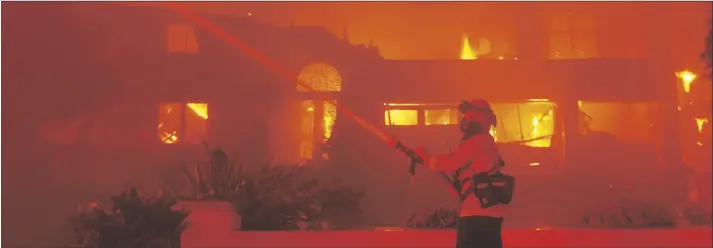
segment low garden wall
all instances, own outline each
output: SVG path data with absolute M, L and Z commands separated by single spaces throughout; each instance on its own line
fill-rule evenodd
M 328 247 L 455 247 L 455 230 L 404 230 L 402 231 L 337 231 L 315 232 L 245 232 L 237 231 L 217 233 L 200 237 L 193 237 L 191 241 L 184 239 L 183 248 L 195 247 Z M 544 230 L 504 230 L 503 237 L 505 247 L 653 247 L 712 247 L 711 228 L 618 230 L 612 229 L 566 229 Z

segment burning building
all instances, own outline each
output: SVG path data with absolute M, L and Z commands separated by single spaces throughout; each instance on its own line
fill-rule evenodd
M 517 23 L 535 23 L 531 28 L 519 27 L 513 41 L 504 44 L 484 37 L 454 36 L 463 43 L 450 60 L 389 60 L 382 57 L 376 45 L 350 45 L 347 34 L 337 37 L 320 27 L 273 26 L 246 15 L 242 17 L 210 15 L 209 19 L 259 52 L 295 73 L 298 78 L 409 144 L 425 144 L 432 152 L 445 152 L 456 146 L 459 138 L 457 104 L 464 99 L 483 98 L 491 101 L 499 124 L 489 131 L 502 146 L 503 155 L 516 173 L 521 175 L 589 166 L 611 174 L 622 169 L 615 161 L 625 161 L 627 156 L 636 156 L 638 163 L 627 168 L 652 172 L 649 176 L 656 177 L 680 164 L 678 123 L 673 121 L 679 117 L 676 72 L 681 70 L 662 53 L 625 59 L 603 58 L 609 52 L 594 41 L 613 42 L 596 36 L 592 19 L 561 16 L 551 26 L 532 15 L 533 10 L 523 9 Z M 108 63 L 118 84 L 108 98 L 82 104 L 91 105 L 103 100 L 110 100 L 104 107 L 64 118 L 42 119 L 37 142 L 68 150 L 83 144 L 84 156 L 65 161 L 61 170 L 74 166 L 92 170 L 92 166 L 74 162 L 109 163 L 90 175 L 107 179 L 96 181 L 116 182 L 138 174 L 149 176 L 146 167 L 156 163 L 173 163 L 201 156 L 204 143 L 223 148 L 240 159 L 261 160 L 272 157 L 279 162 L 293 163 L 301 159 L 320 161 L 341 171 L 349 180 L 364 184 L 371 201 L 387 206 L 413 202 L 416 209 L 435 201 L 450 202 L 450 196 L 442 194 L 446 186 L 433 187 L 441 178 L 428 173 L 419 174 L 420 199 L 406 199 L 406 163 L 401 155 L 388 148 L 369 132 L 342 115 L 339 109 L 266 67 L 252 57 L 168 10 L 152 7 L 132 7 L 110 4 L 79 4 L 70 9 L 84 28 L 96 29 L 91 56 Z M 372 217 L 387 222 L 399 221 L 403 209 L 393 208 Z M 666 50 L 666 41 L 651 31 L 651 50 Z M 27 16 L 15 15 L 17 25 L 35 17 L 32 8 L 25 8 Z M 109 73 L 91 70 L 85 72 L 97 78 L 109 78 Z M 31 102 L 44 96 L 31 94 L 17 101 Z M 7 87 L 20 79 L 4 78 Z M 709 117 L 700 116 L 700 131 Z M 21 52 L 22 35 L 15 43 Z M 691 81 L 689 74 L 681 74 L 681 78 Z M 66 95 L 63 101 L 70 102 L 73 95 Z M 14 53 L 18 59 L 26 55 Z

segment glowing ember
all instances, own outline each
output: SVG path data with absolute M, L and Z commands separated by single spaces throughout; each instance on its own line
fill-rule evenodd
M 160 132 L 159 136 L 164 143 L 167 144 L 173 144 L 177 142 L 178 140 L 178 138 L 176 132 L 169 133 L 165 132 L 161 133 Z
M 477 59 L 477 56 L 472 49 L 472 48 L 467 35 L 464 34 L 462 40 L 462 45 L 460 55 L 460 59 L 463 60 L 473 60 Z
M 187 103 L 187 107 L 193 111 L 196 115 L 204 119 L 208 119 L 208 105 L 204 103 Z
M 697 75 L 687 70 L 683 70 L 685 71 L 677 72 L 676 75 L 682 82 L 682 86 L 684 90 L 686 93 L 690 92 L 691 86 L 691 85 L 695 79 L 696 79 Z
M 489 134 L 493 137 L 496 142 L 497 140 L 497 131 L 495 127 L 493 126 L 491 126 L 489 132 Z
M 697 127 L 699 133 L 702 133 L 703 127 L 704 124 L 708 123 L 709 120 L 706 118 L 695 118 L 696 123 Z

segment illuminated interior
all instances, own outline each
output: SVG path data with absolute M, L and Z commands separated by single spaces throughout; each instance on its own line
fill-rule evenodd
M 497 127 L 491 127 L 490 134 L 494 136 L 495 140 L 500 143 L 520 142 L 525 141 L 524 145 L 532 147 L 551 147 L 551 137 L 554 131 L 554 120 L 555 104 L 545 99 L 538 99 L 525 102 L 513 103 L 491 103 L 492 108 L 497 117 L 498 123 Z
M 328 64 L 322 63 L 312 63 L 301 70 L 298 79 L 312 88 L 313 89 L 308 89 L 300 85 L 296 86 L 297 91 L 304 92 L 314 91 L 331 92 L 336 92 L 341 91 L 342 85 L 342 79 L 340 74 L 336 68 Z
M 208 103 L 189 103 L 185 104 L 179 103 L 170 103 L 168 104 L 161 104 L 159 107 L 157 133 L 158 131 L 158 137 L 162 143 L 167 144 L 187 143 L 188 144 L 200 144 L 203 140 L 207 130 L 208 110 Z
M 418 110 L 391 109 L 384 111 L 385 119 L 385 125 L 396 126 L 409 126 L 418 125 Z
M 323 117 L 324 125 L 324 141 L 326 142 L 331 136 L 336 119 L 337 115 L 337 109 L 335 105 L 327 102 L 324 102 L 324 113 Z M 336 99 L 335 102 L 336 104 Z
M 180 130 L 181 116 L 181 104 L 162 104 L 159 108 L 159 113 L 158 132 L 158 136 L 161 141 L 166 144 L 172 144 L 177 143 L 179 139 L 178 134 Z
M 458 124 L 459 119 L 460 115 L 459 111 L 456 109 L 425 109 L 424 112 L 424 119 L 425 125 L 453 125 Z
M 199 44 L 196 36 L 195 29 L 193 26 L 186 24 L 170 24 L 167 28 L 167 49 L 169 52 L 180 53 L 197 53 L 199 50 Z
M 516 103 L 491 103 L 491 106 L 498 119 L 498 123 L 497 127 L 491 127 L 489 133 L 494 137 L 497 142 L 518 142 L 527 141 L 522 144 L 533 147 L 547 147 L 551 146 L 551 136 L 554 131 L 554 116 L 555 104 L 545 99 L 532 99 L 527 101 Z M 418 107 L 424 107 L 436 105 L 441 106 L 448 104 L 393 103 L 385 103 L 384 105 L 392 109 L 385 110 L 384 117 L 385 125 L 392 126 L 409 126 L 420 125 L 418 122 L 420 112 L 415 109 L 399 109 L 397 108 Z M 426 109 L 422 111 L 424 122 L 423 124 L 428 126 L 437 125 L 453 125 L 458 124 L 460 117 L 459 111 L 455 108 L 456 104 L 451 104 L 454 108 L 442 108 Z
M 616 102 L 591 102 L 583 101 L 579 103 L 580 115 L 580 130 L 581 134 L 585 135 L 591 132 L 605 132 L 613 135 L 625 142 L 651 142 L 654 137 L 651 129 L 657 109 L 657 105 L 653 103 L 641 102 L 630 103 Z
M 300 107 L 301 130 L 300 139 L 300 157 L 304 159 L 310 159 L 314 158 L 315 142 L 326 142 L 331 136 L 337 115 L 337 109 L 335 105 L 327 101 L 315 100 L 303 100 Z M 314 63 L 303 68 L 297 79 L 308 85 L 312 89 L 308 89 L 298 84 L 295 89 L 300 92 L 310 92 L 313 90 L 324 92 L 337 92 L 341 90 L 342 86 L 342 80 L 340 75 L 336 68 L 324 63 Z M 321 126 L 324 130 L 315 130 Z M 322 108 L 315 108 L 321 105 Z M 320 137 L 315 136 L 319 133 Z

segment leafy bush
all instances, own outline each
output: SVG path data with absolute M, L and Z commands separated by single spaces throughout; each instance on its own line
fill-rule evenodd
M 597 210 L 586 213 L 582 219 L 582 223 L 585 227 L 610 228 L 667 228 L 674 227 L 675 223 L 675 219 L 671 212 L 667 207 L 659 205 L 638 201 L 623 199 L 610 204 L 605 205 Z
M 711 225 L 713 221 L 711 218 L 711 210 L 695 205 L 684 206 L 680 211 L 674 211 L 669 206 L 627 199 L 624 199 L 605 205 L 594 211 L 590 211 L 586 213 L 578 224 L 585 227 L 602 228 L 672 228 L 676 226 L 700 226 Z
M 178 201 L 174 198 L 164 195 L 152 198 L 140 197 L 135 188 L 133 188 L 111 198 L 113 205 L 111 210 L 102 209 L 95 205 L 91 206 L 87 209 L 83 209 L 76 215 L 70 218 L 71 224 L 79 243 L 85 247 L 118 248 L 178 248 L 181 232 L 187 227 L 184 221 L 188 215 L 187 211 L 171 209 Z
M 209 156 L 207 161 L 196 165 L 192 171 L 182 167 L 182 173 L 187 179 L 189 188 L 188 193 L 181 193 L 173 187 L 168 188 L 182 200 L 222 200 L 231 202 L 236 211 L 242 218 L 241 229 L 246 230 L 321 230 L 348 226 L 359 210 L 358 202 L 363 194 L 338 185 L 328 185 L 320 184 L 319 180 L 309 177 L 308 166 L 298 165 L 278 165 L 268 161 L 262 164 L 250 165 L 243 163 L 238 163 L 231 159 L 220 149 L 210 149 L 206 146 Z
M 364 195 L 339 185 L 328 185 L 320 184 L 318 179 L 310 178 L 305 178 L 305 168 L 294 165 L 274 165 L 268 162 L 245 174 L 243 183 L 239 189 L 233 202 L 236 209 L 243 219 L 243 230 L 322 230 L 349 226 L 350 222 L 359 212 L 359 200 Z
M 456 222 L 459 215 L 458 211 L 443 208 L 439 208 L 422 214 L 415 214 L 410 217 L 407 221 L 407 226 L 413 228 L 441 229 L 442 228 L 455 228 Z

